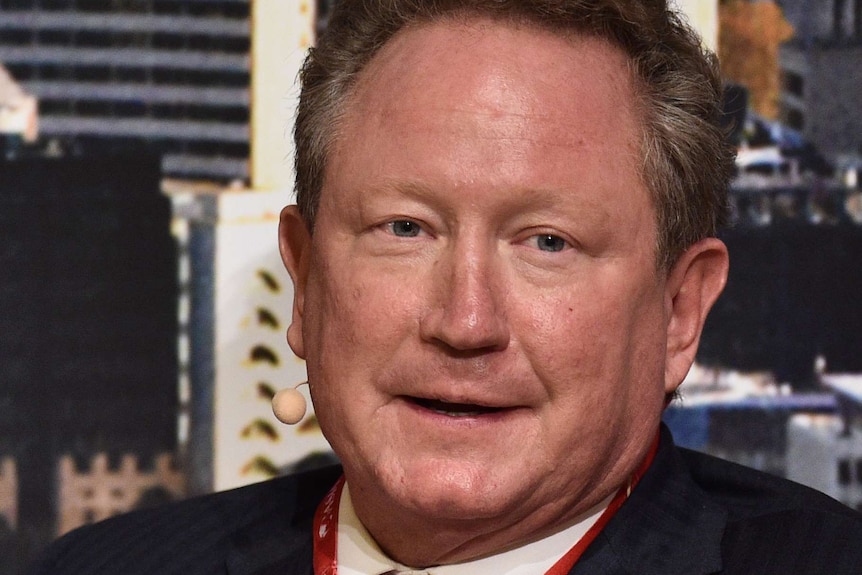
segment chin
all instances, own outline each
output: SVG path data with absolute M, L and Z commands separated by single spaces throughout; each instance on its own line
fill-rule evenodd
M 414 512 L 444 520 L 485 519 L 503 514 L 518 498 L 517 494 L 509 494 L 504 486 L 508 483 L 505 478 L 499 477 L 487 467 L 478 466 L 474 463 L 428 461 L 420 464 L 404 468 L 395 482 L 384 487 L 404 507 Z

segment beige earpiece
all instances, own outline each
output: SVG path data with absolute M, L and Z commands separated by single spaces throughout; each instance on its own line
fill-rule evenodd
M 305 381 L 298 384 L 294 387 L 280 390 L 272 397 L 272 407 L 275 417 L 280 421 L 291 426 L 301 421 L 305 415 L 307 410 L 307 402 L 304 396 L 296 388 L 309 382 Z

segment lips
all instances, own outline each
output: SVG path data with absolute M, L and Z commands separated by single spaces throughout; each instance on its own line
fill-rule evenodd
M 504 408 L 486 406 L 468 403 L 461 403 L 449 402 L 441 400 L 412 397 L 408 397 L 409 401 L 426 409 L 445 415 L 455 417 L 465 417 L 486 415 L 500 412 Z

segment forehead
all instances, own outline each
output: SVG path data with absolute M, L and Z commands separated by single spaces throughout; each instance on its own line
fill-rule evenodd
M 600 38 L 572 33 L 557 33 L 531 26 L 478 18 L 434 22 L 402 29 L 380 50 L 361 73 L 347 103 L 327 169 L 327 181 L 334 165 L 344 175 L 375 164 L 388 173 L 423 179 L 422 169 L 427 167 L 429 176 L 451 175 L 464 181 L 474 173 L 491 185 L 497 180 L 530 188 L 559 187 L 562 180 L 583 181 L 585 186 L 602 177 L 604 186 L 631 185 L 633 171 L 640 181 L 640 125 L 628 58 L 621 50 Z M 506 159 L 495 165 L 494 158 Z
M 487 81 L 494 82 L 495 77 L 525 78 L 534 84 L 533 96 L 547 97 L 547 88 L 558 95 L 555 109 L 566 112 L 569 107 L 562 104 L 573 94 L 566 88 L 577 87 L 582 93 L 591 85 L 603 80 L 616 88 L 614 97 L 604 101 L 604 109 L 628 113 L 637 111 L 636 82 L 628 57 L 623 51 L 606 40 L 574 30 L 551 30 L 530 22 L 517 22 L 470 15 L 453 15 L 440 20 L 411 25 L 401 29 L 375 54 L 360 73 L 348 99 L 347 111 L 356 106 L 380 105 L 385 98 L 394 96 L 395 101 L 406 102 L 406 89 L 422 84 L 421 91 L 432 98 L 455 91 L 467 93 L 471 88 L 479 88 L 489 96 L 501 95 L 508 87 L 498 84 L 496 94 L 493 85 L 480 86 Z

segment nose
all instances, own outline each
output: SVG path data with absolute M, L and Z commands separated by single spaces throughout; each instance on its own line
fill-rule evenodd
M 499 265 L 492 255 L 469 249 L 459 250 L 453 249 L 435 264 L 432 302 L 422 320 L 420 330 L 423 340 L 441 345 L 455 352 L 483 353 L 504 350 L 508 345 L 510 336 L 505 307 L 506 293 L 505 281 Z

